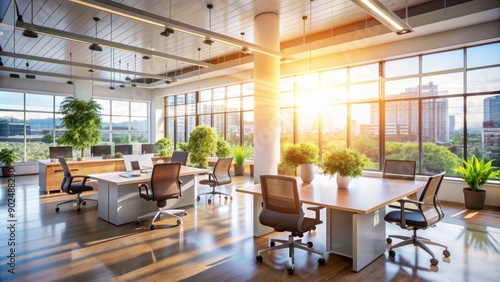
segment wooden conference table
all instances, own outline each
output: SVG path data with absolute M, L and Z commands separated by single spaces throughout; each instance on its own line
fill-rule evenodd
M 132 177 L 128 178 L 119 176 L 127 172 L 116 172 L 93 174 L 89 174 L 90 177 L 98 181 L 98 217 L 115 225 L 119 225 L 135 221 L 138 216 L 157 210 L 156 201 L 147 201 L 139 197 L 138 186 L 139 183 L 150 183 L 151 173 L 142 173 L 137 177 Z M 168 200 L 165 209 L 171 209 L 191 205 L 195 202 L 196 175 L 208 172 L 208 170 L 184 166 L 182 166 L 180 172 L 180 180 L 184 182 L 181 186 L 182 192 L 182 197 Z
M 348 189 L 338 188 L 334 179 L 324 175 L 316 175 L 312 183 L 307 184 L 302 182 L 299 176 L 297 179 L 301 203 L 326 207 L 326 248 L 329 252 L 353 258 L 353 271 L 359 271 L 381 255 L 386 251 L 386 231 L 384 219 L 386 206 L 417 191 L 422 190 L 425 186 L 426 182 L 367 177 L 359 177 L 351 181 Z M 259 215 L 262 209 L 262 200 L 260 184 L 235 189 L 236 191 L 253 195 L 254 210 L 253 214 L 254 236 L 259 237 L 273 231 L 273 229 L 260 224 Z

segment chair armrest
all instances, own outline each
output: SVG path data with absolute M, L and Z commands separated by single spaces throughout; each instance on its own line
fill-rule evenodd
M 315 207 L 308 207 L 307 209 L 315 212 L 315 218 L 316 220 L 320 220 L 320 210 L 324 208 L 323 206 L 319 206 Z
M 86 175 L 72 175 L 71 179 L 72 178 L 73 181 L 76 178 L 83 178 L 82 183 L 82 185 L 86 185 L 85 184 L 90 177 Z
M 185 183 L 183 181 L 179 179 L 178 181 L 179 185 L 181 185 Z
M 150 200 L 149 186 L 146 184 L 140 183 L 142 184 L 138 184 L 139 194 L 141 195 L 143 190 L 144 192 L 145 190 L 145 194 L 148 200 L 149 198 Z
M 404 205 L 407 203 L 412 203 L 417 205 L 421 205 L 426 203 L 420 201 L 408 199 L 402 199 L 397 201 L 401 204 L 400 211 L 400 227 L 403 229 L 407 229 L 405 215 L 405 210 L 409 210 L 407 209 L 405 209 Z M 410 210 L 411 212 L 411 209 Z

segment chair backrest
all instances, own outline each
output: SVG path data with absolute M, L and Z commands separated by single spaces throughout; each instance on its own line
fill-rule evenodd
M 301 232 L 300 227 L 304 216 L 298 193 L 297 182 L 295 178 L 286 176 L 268 175 L 261 175 L 260 180 L 263 202 L 263 209 L 259 217 L 261 224 L 272 227 L 277 231 Z
M 214 176 L 217 183 L 217 185 L 222 185 L 231 183 L 230 168 L 233 158 L 219 158 L 216 163 L 213 170 L 213 176 Z
M 187 161 L 188 156 L 188 152 L 182 151 L 173 151 L 173 153 L 171 159 L 171 163 L 180 163 L 185 166 Z
M 401 179 L 408 180 L 415 180 L 416 161 L 410 160 L 392 160 L 386 159 L 384 163 L 383 178 Z
M 154 164 L 151 177 L 151 188 L 153 192 L 153 200 L 158 201 L 174 198 L 177 198 L 181 196 L 181 189 L 179 181 L 179 176 L 181 165 L 180 163 L 162 163 L 158 164 Z
M 420 204 L 419 207 L 427 223 L 427 225 L 431 225 L 441 220 L 444 216 L 444 212 L 443 212 L 438 198 L 438 194 L 441 183 L 444 176 L 445 172 L 429 177 L 426 185 L 420 197 L 419 201 L 424 202 L 424 205 Z
M 64 173 L 63 178 L 61 185 L 61 190 L 67 193 L 69 190 L 70 185 L 71 187 L 72 181 L 72 176 L 71 171 L 66 161 L 63 157 L 59 157 L 58 159 L 60 164 L 62 168 Z

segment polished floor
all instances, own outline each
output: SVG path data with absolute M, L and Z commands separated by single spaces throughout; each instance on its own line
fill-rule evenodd
M 338 255 L 326 255 L 326 264 L 319 266 L 317 262 L 318 256 L 297 250 L 295 275 L 288 275 L 286 269 L 289 262 L 288 252 L 284 250 L 263 254 L 263 263 L 255 262 L 256 250 L 267 247 L 269 238 L 274 237 L 286 238 L 286 234 L 275 233 L 259 238 L 252 237 L 252 200 L 250 196 L 234 193 L 235 185 L 252 185 L 253 180 L 247 175 L 233 179 L 233 184 L 225 188 L 235 196 L 231 204 L 217 199 L 209 205 L 204 197 L 193 206 L 187 207 L 188 214 L 181 226 L 173 226 L 176 219 L 166 218 L 157 223 L 158 228 L 162 223 L 165 227 L 149 231 L 149 222 L 116 226 L 99 219 L 95 203 L 89 202 L 79 213 L 72 206 L 64 206 L 58 214 L 54 210 L 56 203 L 73 197 L 58 193 L 47 195 L 39 193 L 37 176 L 20 176 L 15 179 L 15 203 L 11 202 L 6 178 L 2 179 L 0 195 L 0 281 L 228 281 L 473 281 L 500 281 L 500 212 L 497 208 L 477 212 L 464 210 L 462 205 L 446 204 L 446 219 L 435 227 L 418 234 L 448 245 L 452 256 L 448 259 L 443 258 L 440 247 L 431 247 L 440 261 L 438 267 L 430 267 L 429 256 L 423 251 L 411 246 L 397 249 L 395 259 L 389 259 L 387 252 L 358 273 L 352 271 L 352 260 Z M 314 241 L 316 248 L 325 248 L 325 227 L 321 224 L 316 232 L 304 236 L 304 240 Z M 408 234 L 394 225 L 387 225 L 387 232 L 391 234 Z M 7 228 L 15 223 L 15 230 Z M 96 193 L 90 193 L 89 197 L 96 197 Z

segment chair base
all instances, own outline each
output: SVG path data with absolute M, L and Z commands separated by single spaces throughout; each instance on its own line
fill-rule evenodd
M 408 245 L 413 245 L 422 249 L 429 254 L 432 258 L 430 261 L 433 266 L 437 265 L 438 261 L 435 257 L 434 253 L 431 251 L 427 245 L 433 245 L 445 248 L 442 254 L 446 257 L 450 257 L 450 253 L 447 246 L 430 240 L 430 239 L 422 237 L 418 237 L 416 233 L 417 230 L 412 230 L 414 231 L 413 236 L 391 235 L 386 239 L 387 243 L 391 244 L 393 238 L 404 240 L 390 247 L 389 252 L 389 256 L 394 257 L 396 253 L 392 250 L 400 247 Z
M 214 188 L 211 192 L 207 192 L 198 194 L 196 200 L 199 201 L 200 201 L 200 196 L 203 195 L 210 195 L 210 196 L 207 201 L 208 201 L 209 205 L 210 204 L 215 195 L 219 195 L 219 200 L 221 196 L 224 196 L 224 199 L 227 200 L 228 198 L 232 201 L 233 198 L 232 195 L 223 192 L 215 191 L 215 189 Z
M 302 243 L 301 239 L 294 240 L 294 237 L 291 233 L 288 237 L 288 240 L 278 239 L 271 239 L 269 248 L 263 249 L 258 251 L 256 259 L 260 262 L 263 260 L 261 254 L 263 252 L 267 252 L 282 249 L 289 248 L 289 256 L 291 259 L 291 266 L 288 267 L 287 270 L 289 274 L 293 274 L 295 268 L 294 263 L 294 249 L 296 248 L 304 250 L 308 252 L 315 253 L 322 256 L 318 261 L 319 264 L 325 264 L 324 253 L 318 250 L 312 248 L 313 244 L 312 242 Z M 275 245 L 276 242 L 281 244 Z
M 165 210 L 163 208 L 159 208 L 157 211 L 146 214 L 138 217 L 134 224 L 138 225 L 139 224 L 141 219 L 153 217 L 150 227 L 151 230 L 153 230 L 157 227 L 154 223 L 156 219 L 160 217 L 161 214 L 166 214 L 177 218 L 177 223 L 178 225 L 182 224 L 182 220 L 181 215 L 187 215 L 187 214 L 186 210 L 179 209 L 175 209 Z
M 98 200 L 85 198 L 82 198 L 80 194 L 77 194 L 77 197 L 74 199 L 65 201 L 57 204 L 56 208 L 55 209 L 56 212 L 59 212 L 60 209 L 59 206 L 65 204 L 72 203 L 76 203 L 77 207 L 77 211 L 80 211 L 81 209 L 81 205 L 86 205 L 86 201 L 95 201 L 98 205 Z

